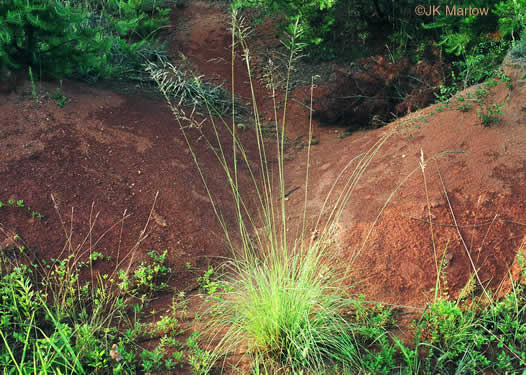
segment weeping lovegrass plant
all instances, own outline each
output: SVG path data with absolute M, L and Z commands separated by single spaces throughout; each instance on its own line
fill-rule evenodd
M 213 346 L 210 367 L 220 358 L 225 360 L 241 346 L 248 346 L 247 352 L 259 361 L 263 358 L 275 368 L 302 369 L 318 372 L 334 365 L 358 370 L 369 350 L 354 324 L 346 316 L 356 302 L 347 295 L 342 284 L 346 279 L 358 254 L 343 267 L 336 254 L 334 237 L 337 231 L 337 223 L 357 184 L 376 154 L 392 133 L 385 134 L 366 152 L 352 158 L 341 172 L 325 200 L 314 229 L 319 235 L 312 239 L 307 228 L 307 208 L 309 179 L 310 147 L 307 148 L 304 206 L 303 214 L 294 238 L 289 237 L 285 197 L 285 142 L 287 106 L 291 69 L 303 46 L 297 42 L 302 30 L 297 22 L 286 44 L 289 51 L 282 122 L 278 121 L 276 95 L 272 95 L 274 102 L 275 140 L 264 137 L 254 89 L 247 37 L 248 29 L 234 9 L 232 19 L 232 121 L 230 125 L 222 116 L 223 112 L 214 107 L 204 94 L 200 98 L 206 105 L 213 139 L 206 138 L 204 127 L 180 108 L 178 100 L 173 94 L 178 82 L 172 78 L 178 76 L 178 69 L 170 64 L 159 65 L 151 63 L 146 68 L 156 82 L 167 101 L 178 123 L 212 204 L 213 209 L 224 232 L 225 239 L 232 252 L 232 258 L 224 265 L 221 283 L 226 291 L 214 309 L 214 315 L 209 334 Z M 241 51 L 248 74 L 251 91 L 259 167 L 256 172 L 249 162 L 248 154 L 237 133 L 236 102 L 234 98 L 234 67 L 237 51 Z M 235 206 L 237 223 L 235 228 L 230 228 L 224 218 L 201 166 L 190 133 L 190 127 L 199 133 L 215 155 L 224 172 Z M 254 197 L 243 196 L 240 192 L 240 171 L 238 165 L 247 165 Z M 256 214 L 250 209 L 249 198 L 255 198 L 258 208 Z M 222 132 L 226 131 L 231 140 L 230 146 L 222 140 Z M 309 146 L 312 139 L 312 109 L 309 121 Z M 385 336 L 387 331 L 380 329 L 375 335 Z M 231 146 L 232 158 L 226 156 Z M 337 202 L 329 203 L 335 194 Z M 338 195 L 336 185 L 342 186 Z M 277 165 L 276 172 L 269 165 Z

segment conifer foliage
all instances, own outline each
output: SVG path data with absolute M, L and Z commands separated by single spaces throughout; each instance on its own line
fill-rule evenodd
M 125 78 L 140 78 L 133 72 L 138 72 L 147 58 L 158 57 L 163 54 L 163 48 L 155 43 L 154 38 L 159 28 L 168 23 L 168 9 L 157 8 L 148 13 L 141 8 L 143 1 L 112 0 L 103 3 L 98 1 L 88 2 L 53 0 L 0 0 L 0 69 L 21 70 L 31 67 L 33 72 L 40 76 L 56 78 L 70 77 L 91 80 Z M 113 13 L 114 8 L 122 11 Z
M 53 76 L 67 76 L 80 66 L 84 66 L 83 61 L 85 52 L 100 47 L 94 38 L 94 32 L 82 25 L 83 14 L 79 11 L 58 1 L 40 0 L 9 0 L 0 2 L 0 63 L 8 68 L 19 69 L 29 66 L 36 72 L 44 72 Z

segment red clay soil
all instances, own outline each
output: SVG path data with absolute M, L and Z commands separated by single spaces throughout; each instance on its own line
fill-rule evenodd
M 345 131 L 335 127 L 320 127 L 314 122 L 314 134 L 319 143 L 312 147 L 308 206 L 309 222 L 313 223 L 338 174 L 352 158 L 368 150 L 384 133 L 394 133 L 378 153 L 358 185 L 339 222 L 338 242 L 341 255 L 347 263 L 356 256 L 351 283 L 370 300 L 421 307 L 432 300 L 436 277 L 435 259 L 444 256 L 448 263 L 442 273 L 451 297 L 458 297 L 474 271 L 468 256 L 468 252 L 484 285 L 495 287 L 508 278 L 509 269 L 516 277 L 515 257 L 525 234 L 526 180 L 526 88 L 517 85 L 511 92 L 502 84 L 492 89 L 488 101 L 504 104 L 502 122 L 488 128 L 482 127 L 474 109 L 464 114 L 452 106 L 439 112 L 437 105 L 412 114 L 381 129 L 357 132 L 343 139 L 337 137 Z M 0 94 L 0 200 L 20 199 L 47 217 L 40 222 L 13 208 L 0 208 L 0 224 L 4 230 L 18 234 L 45 259 L 61 254 L 65 240 L 64 229 L 50 196 L 54 196 L 68 232 L 73 220 L 74 243 L 78 243 L 89 230 L 92 201 L 100 213 L 94 226 L 95 239 L 116 223 L 125 211 L 132 215 L 125 221 L 120 245 L 120 226 L 114 227 L 94 249 L 108 255 L 123 257 L 135 243 L 149 216 L 157 191 L 159 195 L 147 231 L 149 236 L 140 246 L 135 259 L 139 262 L 150 249 L 168 250 L 168 261 L 175 268 L 174 285 L 184 287 L 197 276 L 186 271 L 186 262 L 200 269 L 228 253 L 207 195 L 177 124 L 164 101 L 126 95 L 67 81 L 62 90 L 71 101 L 61 109 L 49 97 L 36 106 L 26 87 L 8 95 Z M 167 38 L 171 55 L 183 52 L 199 73 L 223 82 L 228 89 L 231 82 L 229 15 L 223 8 L 193 1 L 188 8 L 173 12 L 174 29 Z M 300 87 L 294 91 L 288 107 L 287 135 L 292 145 L 286 166 L 287 190 L 300 187 L 287 198 L 291 226 L 302 216 L 306 154 L 304 146 L 308 129 L 308 111 L 303 103 L 308 100 L 310 88 Z M 235 224 L 230 194 L 223 173 L 208 147 L 194 130 L 191 135 L 209 185 L 216 195 L 228 223 Z M 236 64 L 236 94 L 246 99 L 250 98 L 248 78 L 239 58 Z M 272 121 L 270 93 L 256 80 L 256 92 L 265 121 Z M 361 251 L 357 252 L 389 195 L 404 181 L 382 214 Z M 425 167 L 426 185 L 419 167 L 421 150 L 426 160 L 437 157 Z M 432 245 L 425 186 L 428 190 L 435 250 Z M 54 91 L 56 84 L 43 84 L 40 92 Z M 252 132 L 243 133 L 246 142 L 254 142 Z M 316 88 L 315 95 L 319 97 L 327 92 L 327 88 Z
M 367 150 L 383 135 L 392 132 L 392 136 L 375 157 L 358 185 L 339 222 L 339 241 L 342 257 L 349 260 L 357 257 L 353 264 L 354 273 L 352 282 L 369 298 L 377 301 L 421 307 L 433 299 L 436 275 L 435 259 L 445 257 L 447 265 L 442 272 L 450 296 L 456 299 L 474 272 L 470 256 L 483 284 L 494 288 L 507 281 L 525 234 L 526 179 L 526 114 L 524 107 L 526 87 L 516 87 L 511 93 L 503 83 L 492 90 L 487 102 L 504 104 L 502 122 L 489 128 L 482 126 L 476 114 L 477 105 L 468 113 L 459 112 L 454 105 L 441 111 L 436 105 L 401 119 L 381 129 L 356 133 L 344 139 L 339 139 L 328 131 L 320 131 L 319 145 L 312 147 L 308 206 L 315 218 L 339 173 L 352 158 Z M 304 152 L 288 168 L 289 186 L 303 186 L 305 158 Z M 290 215 L 302 213 L 302 188 L 289 197 Z M 362 245 L 378 214 L 390 196 L 399 186 L 364 245 Z M 426 183 L 418 166 L 422 151 L 426 160 L 437 157 L 425 167 Z M 429 200 L 434 241 L 433 246 L 427 206 Z M 512 273 L 516 279 L 519 271 L 515 267 Z M 334 192 L 336 197 L 342 189 L 337 187 Z M 426 185 L 430 199 L 426 198 Z
M 112 257 L 116 264 L 117 253 L 121 261 L 135 245 L 153 210 L 146 233 L 148 237 L 141 243 L 134 257 L 135 262 L 142 261 L 149 250 L 168 251 L 167 262 L 175 268 L 173 284 L 184 288 L 184 281 L 195 280 L 196 274 L 187 271 L 187 262 L 195 268 L 201 269 L 229 254 L 223 241 L 224 237 L 211 208 L 210 201 L 176 122 L 164 101 L 135 96 L 126 96 L 76 83 L 66 82 L 61 91 L 71 101 L 62 108 L 49 98 L 44 98 L 38 106 L 28 93 L 28 87 L 18 89 L 18 94 L 0 95 L 0 180 L 0 200 L 21 199 L 34 210 L 45 216 L 45 220 L 33 219 L 22 210 L 6 207 L 0 208 L 0 225 L 7 233 L 17 233 L 42 258 L 48 259 L 62 254 L 66 238 L 65 232 L 73 232 L 73 247 L 78 247 L 89 231 L 91 218 L 98 214 L 92 229 L 93 242 L 110 230 L 92 250 Z M 233 224 L 234 217 L 230 215 L 231 196 L 215 157 L 203 141 L 195 143 L 195 150 L 212 190 L 221 206 L 227 222 Z M 43 83 L 38 92 L 54 92 L 56 85 Z M 125 211 L 129 216 L 122 226 L 118 223 Z M 198 139 L 197 131 L 190 131 L 191 138 Z M 86 251 L 90 246 L 88 241 L 81 249 Z M 56 199 L 58 212 L 54 206 L 51 195 Z M 62 215 L 63 226 L 58 211 Z
M 231 15 L 224 5 L 214 5 L 206 2 L 194 1 L 187 8 L 175 10 L 172 14 L 172 23 L 177 31 L 166 36 L 171 57 L 178 60 L 181 54 L 188 58 L 193 68 L 207 80 L 221 84 L 228 90 L 232 90 L 232 52 Z M 235 95 L 245 104 L 251 103 L 252 96 L 249 76 L 247 72 L 246 64 L 238 47 L 234 64 L 234 83 Z M 258 101 L 268 101 L 269 93 L 256 82 L 254 82 L 255 94 Z M 276 39 L 267 35 L 272 35 L 270 25 L 262 26 L 267 33 L 265 38 L 266 46 L 270 43 L 280 43 Z M 254 40 L 251 36 L 249 40 Z M 256 55 L 250 57 L 256 58 Z

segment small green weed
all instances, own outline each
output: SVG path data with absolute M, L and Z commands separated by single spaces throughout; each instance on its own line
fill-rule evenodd
M 121 290 L 136 295 L 148 296 L 165 289 L 169 286 L 166 281 L 171 272 L 171 268 L 165 264 L 167 252 L 167 250 L 162 253 L 162 254 L 155 251 L 148 252 L 149 260 L 150 261 L 142 262 L 139 265 L 131 275 L 122 269 L 118 271 L 117 275 L 119 280 L 118 285 Z
M 438 93 L 435 93 L 436 101 L 438 103 L 442 103 L 447 107 L 449 104 L 450 98 L 458 91 L 458 87 L 456 85 L 448 86 L 444 85 L 440 85 L 438 88 Z
M 499 83 L 496 79 L 492 78 L 487 81 L 486 80 L 485 86 L 489 89 L 494 87 L 498 85 Z
M 440 113 L 441 112 L 448 107 L 448 105 L 444 103 L 441 103 L 440 105 L 436 107 L 436 112 Z
M 24 211 L 30 216 L 33 218 L 37 218 L 40 220 L 44 219 L 44 216 L 42 214 L 30 207 L 25 205 L 24 201 L 22 200 L 20 200 L 10 199 L 6 202 L 0 200 L 0 209 L 6 207 L 11 207 L 16 209 L 20 209 Z
M 157 347 L 152 351 L 144 349 L 140 355 L 142 362 L 142 368 L 145 373 L 149 373 L 158 372 L 162 370 L 164 366 L 164 364 L 162 360 L 164 356 L 159 347 Z
M 90 255 L 90 261 L 95 262 L 99 260 L 102 260 L 106 258 L 102 253 L 95 251 L 93 251 Z
M 459 94 L 457 97 L 457 101 L 455 105 L 457 109 L 458 110 L 462 112 L 468 112 L 473 108 L 473 104 L 467 102 L 467 98 L 466 98 L 462 95 Z
M 33 72 L 31 67 L 30 65 L 28 69 L 29 75 L 32 91 L 32 96 L 34 101 L 38 104 L 38 98 L 37 93 L 34 76 L 33 77 Z
M 154 251 L 148 252 L 148 256 L 150 257 L 150 262 L 141 262 L 141 263 L 134 272 L 133 275 L 137 291 L 144 293 L 151 293 L 160 291 L 168 287 L 166 280 L 171 272 L 171 268 L 165 265 L 167 250 L 166 250 L 161 254 Z
M 457 109 L 462 112 L 468 112 L 473 108 L 473 104 L 463 103 L 457 103 L 456 106 Z
M 153 332 L 154 332 L 158 335 L 165 335 L 169 334 L 171 336 L 177 336 L 183 332 L 182 330 L 178 328 L 179 324 L 178 320 L 174 317 L 170 315 L 164 315 L 155 325 L 153 328 Z
M 208 374 L 211 364 L 212 360 L 212 356 L 210 352 L 199 347 L 200 335 L 199 331 L 194 331 L 190 337 L 186 340 L 186 344 L 189 349 L 188 362 L 190 365 L 193 374 L 199 375 L 203 375 Z
M 489 94 L 488 90 L 484 87 L 479 87 L 475 92 L 475 94 L 478 100 L 482 100 L 488 96 Z
M 214 280 L 215 276 L 215 272 L 213 267 L 209 267 L 202 276 L 198 277 L 197 281 L 201 289 L 207 293 L 207 294 L 212 295 L 216 293 L 221 290 L 223 286 L 218 282 Z
M 54 100 L 57 105 L 57 106 L 62 107 L 66 104 L 69 103 L 69 99 L 63 94 L 60 88 L 57 88 L 55 93 L 53 95 L 49 96 Z
M 492 125 L 500 122 L 502 113 L 503 103 L 499 105 L 495 104 L 488 106 L 480 108 L 477 113 L 479 118 L 484 126 L 489 127 Z

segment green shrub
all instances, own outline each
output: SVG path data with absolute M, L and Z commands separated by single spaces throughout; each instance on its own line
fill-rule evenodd
M 154 44 L 152 38 L 159 29 L 168 22 L 168 9 L 164 10 L 157 8 L 151 16 L 142 9 L 143 1 L 108 0 L 102 5 L 85 6 L 85 2 L 72 3 L 59 0 L 37 0 L 29 2 L 25 0 L 2 1 L 0 3 L 0 67 L 18 70 L 30 67 L 37 76 L 48 76 L 57 78 L 72 77 L 92 80 L 129 77 L 137 79 L 143 77 L 141 65 L 148 59 L 155 60 L 162 55 L 162 48 Z
M 526 0 L 506 0 L 504 1 L 499 1 L 495 7 L 495 13 L 498 17 L 499 30 L 503 37 L 510 36 L 513 38 L 519 35 L 520 31 L 526 27 Z
M 129 38 L 140 39 L 149 39 L 159 31 L 159 29 L 168 24 L 170 9 L 163 9 L 159 7 L 162 1 L 146 0 L 108 0 L 102 6 L 101 14 L 117 32 L 120 36 Z
M 279 1 L 267 0 L 256 1 L 250 0 L 233 0 L 233 7 L 237 9 L 250 8 L 260 8 L 262 18 L 271 15 L 275 16 L 278 15 L 278 33 L 282 35 L 285 31 L 290 34 L 292 33 L 296 23 L 298 21 L 301 37 L 300 41 L 307 44 L 310 48 L 318 47 L 328 52 L 323 46 L 327 36 L 332 29 L 335 19 L 333 6 L 338 0 L 309 0 L 300 2 L 285 0 L 277 0 Z
M 24 0 L 0 1 L 0 63 L 10 68 L 17 69 L 26 66 L 31 66 L 35 72 L 45 71 L 52 75 L 66 75 L 71 74 L 77 64 L 82 63 L 84 52 L 94 48 L 97 43 L 95 31 L 91 30 L 87 27 L 82 27 L 82 20 L 87 16 L 78 10 L 66 5 L 59 1 L 45 0 L 38 0 L 30 2 Z
M 251 7 L 260 8 L 262 17 L 274 14 L 281 22 L 278 32 L 288 31 L 298 18 L 303 34 L 300 41 L 307 44 L 309 55 L 325 59 L 341 56 L 358 56 L 363 57 L 378 53 L 386 45 L 378 43 L 378 37 L 387 38 L 389 54 L 394 58 L 415 54 L 421 44 L 437 42 L 455 60 L 466 60 L 464 68 L 481 74 L 485 66 L 493 69 L 492 59 L 501 59 L 508 45 L 508 41 L 517 37 L 526 22 L 526 0 L 506 0 L 489 3 L 483 0 L 465 1 L 454 4 L 457 8 L 488 8 L 488 15 L 454 16 L 446 14 L 445 6 L 452 7 L 451 1 L 441 0 L 432 5 L 440 6 L 441 15 L 434 17 L 416 17 L 414 13 L 416 2 L 409 0 L 395 2 L 382 0 L 369 1 L 333 0 L 311 0 L 300 3 L 286 0 L 236 0 L 232 3 L 238 8 Z M 470 81 L 479 82 L 485 79 L 475 77 Z M 495 46 L 489 42 L 497 35 Z
M 464 59 L 458 61 L 454 64 L 459 72 L 458 78 L 463 82 L 465 88 L 466 87 L 482 82 L 497 75 L 501 64 L 509 48 L 510 44 L 505 41 L 496 41 L 486 40 L 479 43 L 471 49 Z

